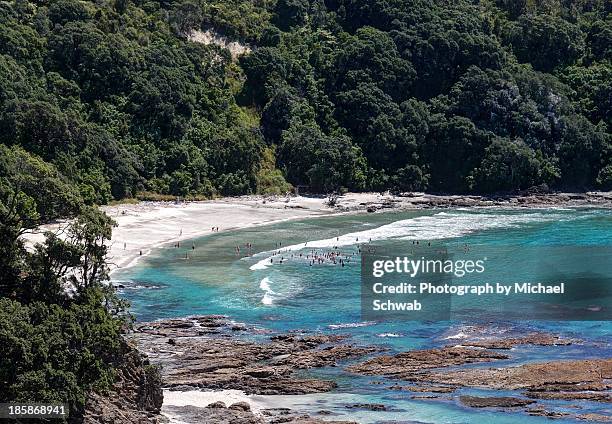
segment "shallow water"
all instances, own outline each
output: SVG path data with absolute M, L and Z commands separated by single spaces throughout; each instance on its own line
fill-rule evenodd
M 296 221 L 225 233 L 214 233 L 196 240 L 182 242 L 180 248 L 166 247 L 154 252 L 134 267 L 114 274 L 114 280 L 127 281 L 121 294 L 132 302 L 132 313 L 141 321 L 201 314 L 225 314 L 237 321 L 280 332 L 298 329 L 336 334 L 350 334 L 356 343 L 384 345 L 393 351 L 398 351 L 457 343 L 477 330 L 470 322 L 441 322 L 407 321 L 385 322 L 363 321 L 360 311 L 360 259 L 357 247 L 369 242 L 401 253 L 413 248 L 415 240 L 445 247 L 478 246 L 491 250 L 503 245 L 518 247 L 508 259 L 497 263 L 496 275 L 528 274 L 532 269 L 520 270 L 521 256 L 532 255 L 534 247 L 569 246 L 612 247 L 612 214 L 608 210 L 585 209 L 558 209 L 506 210 L 483 208 L 380 213 L 376 214 L 326 217 Z M 410 420 L 433 423 L 494 422 L 544 422 L 545 418 L 531 417 L 523 413 L 480 411 L 463 407 L 454 401 L 435 402 L 409 399 L 409 394 L 391 391 L 370 383 L 372 379 L 348 375 L 339 368 L 314 370 L 311 374 L 336 379 L 340 387 L 333 393 L 314 397 L 286 397 L 283 401 L 306 411 L 330 410 L 361 422 L 373 422 L 385 420 Z M 498 320 L 487 328 L 490 333 L 522 333 L 539 329 L 585 340 L 585 344 L 551 348 L 519 347 L 512 350 L 513 363 L 563 358 L 610 357 L 610 323 L 601 321 L 530 321 L 508 322 Z M 312 265 L 303 257 L 314 249 L 320 252 L 335 248 L 352 259 L 343 267 L 329 263 Z M 342 402 L 347 397 L 361 402 L 393 404 L 396 412 L 347 411 Z M 546 258 L 545 269 L 567 270 L 569 260 L 561 254 Z M 593 412 L 606 413 L 602 404 L 580 401 L 581 413 Z M 598 306 L 610 307 L 609 289 L 605 287 Z M 612 277 L 612 261 L 604 261 L 605 272 Z M 246 249 L 245 243 L 252 243 L 253 249 Z M 234 250 L 237 245 L 241 246 L 240 255 Z

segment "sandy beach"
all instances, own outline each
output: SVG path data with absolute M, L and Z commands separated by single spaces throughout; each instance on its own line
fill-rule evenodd
M 109 257 L 112 269 L 128 267 L 137 262 L 140 257 L 148 255 L 152 250 L 165 244 L 195 238 L 212 232 L 213 226 L 222 232 L 293 219 L 303 218 L 332 213 L 334 211 L 325 205 L 324 199 L 311 199 L 298 197 L 285 199 L 241 198 L 199 202 L 179 203 L 146 202 L 140 203 L 105 207 L 101 208 L 116 221 L 117 226 L 113 231 Z
M 612 193 L 595 193 L 569 194 L 564 193 L 527 195 L 493 198 L 477 196 L 442 196 L 420 193 L 412 193 L 408 196 L 399 197 L 388 193 L 350 193 L 339 196 L 331 206 L 328 197 L 282 196 L 246 196 L 195 202 L 146 202 L 121 204 L 101 207 L 118 224 L 114 229 L 108 258 L 112 271 L 131 266 L 154 249 L 168 243 L 176 242 L 201 236 L 211 232 L 213 227 L 218 227 L 221 232 L 296 219 L 344 213 L 373 212 L 385 209 L 417 209 L 437 207 L 540 207 L 589 206 L 610 207 L 612 203 Z M 28 245 L 44 241 L 44 231 L 60 231 L 68 223 L 60 222 L 43 226 L 24 236 Z
M 108 258 L 111 266 L 111 271 L 130 266 L 136 263 L 138 259 L 147 255 L 154 249 L 165 244 L 198 237 L 211 232 L 213 227 L 218 227 L 218 231 L 222 232 L 288 220 L 338 213 L 338 211 L 326 205 L 326 198 L 286 197 L 267 198 L 254 196 L 195 202 L 142 202 L 134 204 L 123 204 L 101 207 L 117 224 L 113 231 Z M 28 245 L 44 241 L 44 231 L 59 232 L 68 222 L 59 222 L 40 227 L 34 232 L 26 234 L 25 238 Z

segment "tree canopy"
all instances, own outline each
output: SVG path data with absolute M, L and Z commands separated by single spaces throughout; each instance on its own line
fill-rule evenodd
M 611 150 L 612 24 L 609 1 L 597 0 L 472 1 L 414 0 L 194 0 L 160 1 L 14 0 L 0 5 L 0 142 L 9 149 L 0 150 L 0 162 L 9 167 L 16 156 L 30 155 L 26 162 L 46 175 L 46 190 L 56 183 L 69 186 L 64 195 L 95 205 L 145 192 L 186 197 L 205 197 L 285 190 L 292 184 L 309 185 L 313 191 L 350 190 L 423 190 L 483 193 L 523 189 L 545 183 L 554 189 L 610 189 Z M 221 45 L 191 41 L 192 31 L 211 31 L 251 47 L 238 61 Z M 515 168 L 512 183 L 501 177 L 505 165 L 518 158 L 529 159 L 530 167 Z M 51 204 L 49 210 L 47 218 L 58 212 Z M 70 205 L 68 197 L 57 205 Z

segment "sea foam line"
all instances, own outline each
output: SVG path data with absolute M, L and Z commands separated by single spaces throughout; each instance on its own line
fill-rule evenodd
M 307 249 L 317 249 L 347 246 L 390 239 L 409 240 L 431 240 L 460 237 L 478 231 L 499 228 L 511 228 L 530 223 L 565 219 L 565 215 L 553 213 L 544 213 L 512 214 L 504 215 L 485 213 L 475 213 L 440 212 L 434 215 L 423 216 L 397 221 L 371 229 L 354 232 L 331 238 L 310 241 L 281 248 L 282 253 L 292 252 Z M 263 270 L 274 264 L 270 261 L 279 250 L 258 253 L 256 256 L 265 255 L 265 258 L 252 265 L 250 270 Z
M 271 281 L 268 277 L 264 277 L 261 281 L 259 287 L 260 289 L 264 291 L 264 295 L 261 300 L 261 303 L 265 305 L 269 306 L 273 305 L 274 301 L 274 299 L 273 295 L 276 294 L 271 288 L 270 285 Z

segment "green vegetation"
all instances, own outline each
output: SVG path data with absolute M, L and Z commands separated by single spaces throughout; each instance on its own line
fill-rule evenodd
M 88 392 L 92 390 L 102 391 L 110 388 L 114 381 L 114 365 L 121 352 L 120 332 L 128 322 L 124 312 L 126 305 L 116 297 L 112 288 L 107 285 L 106 244 L 111 237 L 112 220 L 95 208 L 75 204 L 75 219 L 65 230 L 63 238 L 49 232 L 44 242 L 27 251 L 20 236 L 40 223 L 41 215 L 39 209 L 65 200 L 66 192 L 44 193 L 40 204 L 32 197 L 51 187 L 61 187 L 62 181 L 54 177 L 57 171 L 18 151 L 16 162 L 30 166 L 45 180 L 44 188 L 30 186 L 28 181 L 0 185 L 0 345 L 0 398 L 4 401 L 64 402 L 69 404 L 71 416 L 75 419 L 82 415 Z
M 275 4 L 273 21 L 282 32 L 278 41 L 241 58 L 240 63 L 247 77 L 243 96 L 262 110 L 261 127 L 266 143 L 277 145 L 279 163 L 289 181 L 325 191 L 342 186 L 355 190 L 429 190 L 449 192 L 485 192 L 514 191 L 544 184 L 559 189 L 611 188 L 609 175 L 612 163 L 610 125 L 612 23 L 609 2 L 518 1 L 424 1 L 333 0 L 322 2 L 280 0 Z M 343 154 L 333 153 L 336 146 Z
M 450 2 L 439 0 L 211 0 L 145 1 L 16 0 L 0 4 L 0 143 L 11 148 L 0 150 L 0 163 L 9 169 L 12 156 L 30 155 L 30 167 L 47 176 L 52 163 L 67 197 L 54 208 L 40 207 L 50 219 L 77 197 L 92 205 L 124 198 L 206 197 L 263 192 L 284 192 L 291 185 L 308 185 L 313 190 L 427 190 L 453 192 L 513 191 L 544 183 L 556 189 L 611 189 L 612 27 L 609 2 L 602 0 L 465 0 Z M 234 64 L 227 49 L 186 41 L 193 29 L 210 29 L 253 46 L 253 51 Z M 12 170 L 11 178 L 26 178 L 27 170 Z

